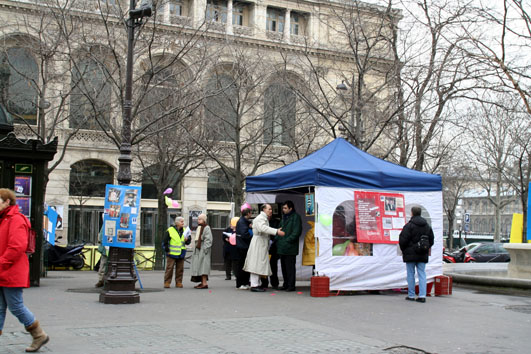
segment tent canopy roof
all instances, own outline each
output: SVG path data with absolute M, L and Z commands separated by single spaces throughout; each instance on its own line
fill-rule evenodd
M 440 176 L 414 170 L 385 161 L 360 150 L 342 138 L 338 138 L 327 145 L 302 159 L 280 168 L 257 176 L 250 176 L 246 178 L 246 192 L 261 192 L 296 188 L 308 186 L 322 186 L 367 189 L 379 189 L 401 191 L 442 191 L 442 182 Z

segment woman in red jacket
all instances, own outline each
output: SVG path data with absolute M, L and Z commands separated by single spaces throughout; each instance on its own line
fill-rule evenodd
M 6 314 L 6 309 L 9 308 L 10 312 L 24 325 L 27 331 L 31 333 L 33 340 L 31 346 L 26 348 L 26 352 L 36 352 L 45 344 L 50 340 L 47 334 L 43 331 L 35 317 L 24 305 L 23 300 L 23 288 L 29 287 L 29 265 L 28 258 L 25 253 L 27 246 L 28 239 L 29 223 L 25 217 L 19 212 L 14 192 L 8 189 L 1 188 L 0 191 L 0 334 L 1 336 Z

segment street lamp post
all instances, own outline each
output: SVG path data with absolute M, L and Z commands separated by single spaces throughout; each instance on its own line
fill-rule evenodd
M 355 100 L 355 93 L 353 87 L 344 82 L 346 81 L 342 79 L 342 82 L 336 86 L 336 90 L 345 91 L 351 90 L 351 104 L 349 124 L 348 135 L 348 140 L 354 145 L 363 150 L 364 140 L 364 134 L 363 123 L 362 119 L 361 114 L 358 114 L 356 105 L 358 104 Z
M 134 32 L 136 27 L 140 26 L 144 17 L 150 17 L 152 10 L 147 1 L 143 0 L 138 10 L 136 7 L 136 0 L 130 0 L 129 17 L 127 24 L 128 39 L 126 71 L 125 94 L 123 108 L 122 141 L 120 147 L 118 178 L 119 185 L 129 185 L 131 180 L 131 139 L 132 105 L 133 67 Z M 105 285 L 99 299 L 100 302 L 108 304 L 137 303 L 140 301 L 140 296 L 135 290 L 135 284 L 137 279 L 134 267 L 134 249 L 114 247 L 110 247 L 106 272 L 104 276 Z

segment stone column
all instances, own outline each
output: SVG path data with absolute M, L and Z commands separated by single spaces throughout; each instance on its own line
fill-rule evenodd
M 229 34 L 233 34 L 233 22 L 232 24 L 233 18 L 233 0 L 228 0 L 227 5 L 227 14 L 226 33 Z
M 305 35 L 308 39 L 309 42 L 312 43 L 316 42 L 318 38 L 318 30 L 317 25 L 318 27 L 319 23 L 316 19 L 314 14 L 313 13 L 309 13 L 307 17 L 307 23 L 305 27 Z
M 289 41 L 290 39 L 290 30 L 291 24 L 290 26 L 291 20 L 291 9 L 286 9 L 285 12 L 285 18 L 284 27 L 283 38 L 285 41 Z
M 206 0 L 193 0 L 190 11 L 190 16 L 194 25 L 195 26 L 199 26 L 204 23 L 205 19 L 206 6 L 207 2 Z
M 257 37 L 265 38 L 266 29 L 267 13 L 267 6 L 263 2 L 259 2 L 254 5 L 254 9 L 253 14 L 251 21 L 252 25 L 254 26 Z

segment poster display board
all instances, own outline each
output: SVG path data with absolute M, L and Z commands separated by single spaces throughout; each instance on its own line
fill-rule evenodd
M 316 214 L 315 235 L 317 242 L 315 264 L 315 271 L 330 277 L 330 290 L 376 290 L 401 288 L 407 286 L 406 269 L 399 246 L 396 242 L 380 242 L 386 240 L 384 234 L 386 230 L 392 230 L 399 225 L 381 219 L 398 217 L 401 209 L 404 215 L 403 220 L 410 220 L 410 211 L 413 206 L 421 208 L 422 215 L 433 228 L 435 239 L 426 269 L 427 278 L 430 282 L 434 277 L 442 274 L 442 239 L 443 223 L 442 192 L 438 191 L 431 192 L 383 191 L 328 187 L 315 187 Z M 376 221 L 376 228 L 381 228 L 383 234 L 379 237 L 369 235 L 376 241 L 372 243 L 361 242 L 363 228 L 371 226 L 368 230 L 374 230 Z M 364 208 L 366 213 L 380 211 L 380 217 L 360 215 L 358 208 Z M 358 219 L 367 218 L 366 227 L 359 227 Z M 396 198 L 394 208 L 391 199 L 387 200 L 387 211 L 386 208 L 386 198 Z M 359 206 L 361 200 L 368 205 Z M 403 206 L 397 199 L 402 198 Z M 357 194 L 358 204 L 355 200 Z
M 55 246 L 55 238 L 56 228 L 58 220 L 58 214 L 56 210 L 49 205 L 47 209 L 44 213 L 43 230 L 46 241 Z
M 32 180 L 32 176 L 26 176 L 16 175 L 15 178 L 14 188 L 17 198 L 16 202 L 19 207 L 20 212 L 26 216 L 30 218 L 31 210 L 31 200 Z
M 104 203 L 105 210 L 103 222 L 104 228 L 104 232 L 102 242 L 103 246 L 108 246 L 126 248 L 135 248 L 137 220 L 138 220 L 141 194 L 141 186 L 106 185 L 105 204 Z
M 354 191 L 354 199 L 356 222 L 356 228 L 357 242 L 366 243 L 398 243 L 400 231 L 401 231 L 406 222 L 406 217 L 404 195 L 399 193 L 387 193 L 368 191 Z

